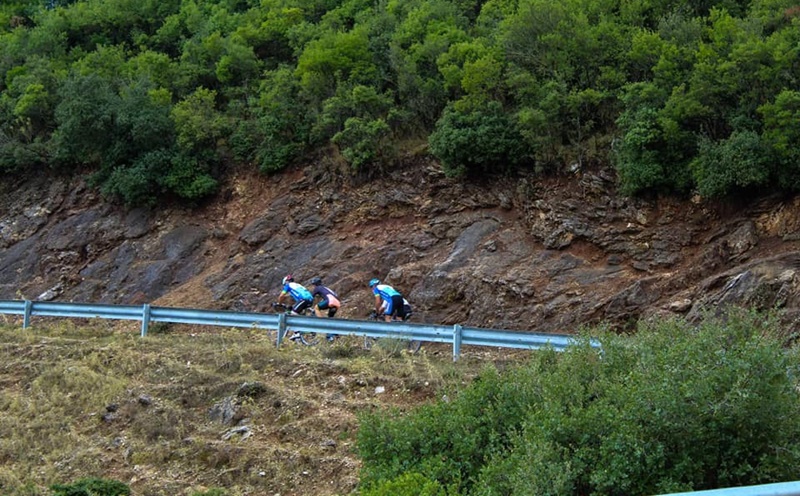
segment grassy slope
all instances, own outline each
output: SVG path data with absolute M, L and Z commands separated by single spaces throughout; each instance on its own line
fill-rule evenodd
M 384 348 L 365 352 L 356 338 L 345 338 L 335 345 L 307 348 L 290 343 L 278 351 L 260 330 L 175 327 L 140 339 L 135 323 L 116 327 L 105 321 L 81 326 L 64 320 L 23 330 L 15 325 L 0 326 L 0 493 L 18 495 L 50 494 L 46 487 L 54 483 L 67 483 L 83 477 L 109 477 L 129 484 L 136 495 L 188 495 L 214 487 L 226 488 L 228 494 L 330 495 L 351 493 L 357 487 L 359 464 L 353 448 L 358 411 L 369 408 L 404 407 L 435 399 L 441 392 L 464 385 L 483 365 L 516 357 L 487 351 L 465 355 L 454 365 L 447 347 L 430 345 L 414 356 Z M 213 416 L 226 399 L 236 405 L 233 422 L 226 423 Z M 248 433 L 232 432 L 246 424 Z

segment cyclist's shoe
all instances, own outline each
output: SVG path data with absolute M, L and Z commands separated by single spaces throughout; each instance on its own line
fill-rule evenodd
M 337 335 L 332 334 L 328 334 L 327 336 L 326 334 L 326 339 L 328 342 L 332 342 L 335 340 L 336 336 Z
M 291 340 L 296 342 L 300 340 L 301 338 L 301 333 L 296 332 L 296 333 L 289 338 Z

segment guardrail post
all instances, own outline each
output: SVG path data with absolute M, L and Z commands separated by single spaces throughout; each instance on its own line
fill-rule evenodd
M 28 328 L 30 325 L 30 321 L 32 310 L 32 301 L 28 300 L 25 300 L 24 307 L 23 328 Z
M 150 319 L 150 304 L 144 304 L 143 307 L 142 318 L 141 337 L 145 337 L 147 333 L 149 325 Z
M 460 354 L 460 350 L 462 339 L 462 328 L 459 324 L 455 324 L 453 330 L 453 360 L 454 362 L 458 360 Z
M 282 341 L 282 340 L 285 335 L 286 331 L 286 313 L 280 313 L 278 316 L 278 320 L 277 341 L 276 345 L 279 349 Z

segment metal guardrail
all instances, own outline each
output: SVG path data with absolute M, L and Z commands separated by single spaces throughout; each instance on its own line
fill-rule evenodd
M 141 321 L 141 337 L 146 336 L 151 322 L 175 323 L 232 327 L 249 327 L 278 330 L 276 346 L 280 347 L 282 341 L 288 331 L 365 336 L 379 338 L 391 338 L 453 344 L 453 360 L 458 359 L 463 345 L 487 346 L 524 349 L 539 349 L 549 347 L 559 351 L 576 342 L 574 337 L 566 335 L 535 333 L 467 327 L 419 324 L 404 322 L 388 322 L 322 318 L 252 312 L 219 311 L 183 308 L 158 307 L 147 304 L 141 306 L 12 300 L 0 300 L 0 314 L 18 315 L 23 317 L 23 328 L 29 328 L 33 316 L 112 319 Z M 591 345 L 600 349 L 600 343 L 593 339 Z

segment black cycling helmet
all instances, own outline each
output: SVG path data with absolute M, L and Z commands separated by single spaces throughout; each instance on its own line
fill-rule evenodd
M 322 279 L 319 277 L 315 277 L 310 280 L 312 285 L 317 286 L 322 285 Z

